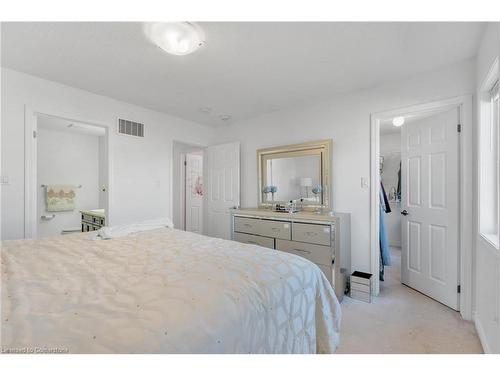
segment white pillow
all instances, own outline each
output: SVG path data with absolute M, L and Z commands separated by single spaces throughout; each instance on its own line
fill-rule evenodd
M 126 236 L 135 233 L 150 230 L 162 228 L 174 228 L 173 221 L 169 218 L 161 218 L 157 219 L 153 219 L 131 224 L 119 225 L 115 226 L 103 227 L 97 231 L 95 237 L 99 237 L 101 239 L 109 239 Z

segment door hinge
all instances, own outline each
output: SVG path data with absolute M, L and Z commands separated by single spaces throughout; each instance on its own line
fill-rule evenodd
M 461 133 L 462 128 L 461 124 L 457 124 L 457 132 L 460 133 Z
M 461 285 L 457 285 L 457 293 L 460 294 L 461 292 Z
M 33 138 L 36 138 L 37 136 L 37 132 L 35 131 L 33 131 Z
M 187 166 L 187 161 L 184 161 L 184 166 Z

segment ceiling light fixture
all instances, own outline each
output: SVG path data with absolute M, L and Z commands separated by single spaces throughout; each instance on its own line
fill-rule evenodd
M 210 114 L 212 110 L 212 108 L 210 107 L 202 107 L 200 108 L 200 112 L 201 112 L 205 114 Z
M 186 55 L 192 53 L 205 44 L 205 35 L 202 29 L 197 24 L 189 22 L 158 22 L 156 23 L 146 23 L 144 27 L 144 32 L 149 39 L 160 48 L 168 53 L 175 55 Z
M 231 118 L 231 116 L 229 115 L 221 115 L 220 118 L 222 121 L 226 122 L 230 120 Z
M 405 122 L 405 118 L 401 116 L 397 117 L 395 117 L 392 122 L 393 126 L 397 127 L 401 127 L 404 123 Z

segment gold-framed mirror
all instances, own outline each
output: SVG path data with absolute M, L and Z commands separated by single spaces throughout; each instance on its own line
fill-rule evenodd
M 322 208 L 331 208 L 329 200 L 330 190 L 329 182 L 330 178 L 331 140 L 316 141 L 298 144 L 287 145 L 257 150 L 258 176 L 258 197 L 259 207 L 268 208 L 276 204 L 286 204 L 292 200 L 297 202 L 304 210 Z

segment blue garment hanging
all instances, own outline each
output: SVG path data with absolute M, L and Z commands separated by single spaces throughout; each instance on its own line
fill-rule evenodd
M 382 184 L 381 185 L 379 196 L 380 201 L 379 208 L 379 237 L 381 257 L 381 262 L 382 266 L 391 266 L 391 260 L 388 239 L 385 225 L 385 221 L 384 214 L 385 212 L 383 208 L 385 203 L 384 190 Z
M 381 205 L 380 207 L 379 232 L 380 248 L 382 263 L 383 266 L 391 266 L 391 260 L 389 247 L 385 224 L 384 212 Z

